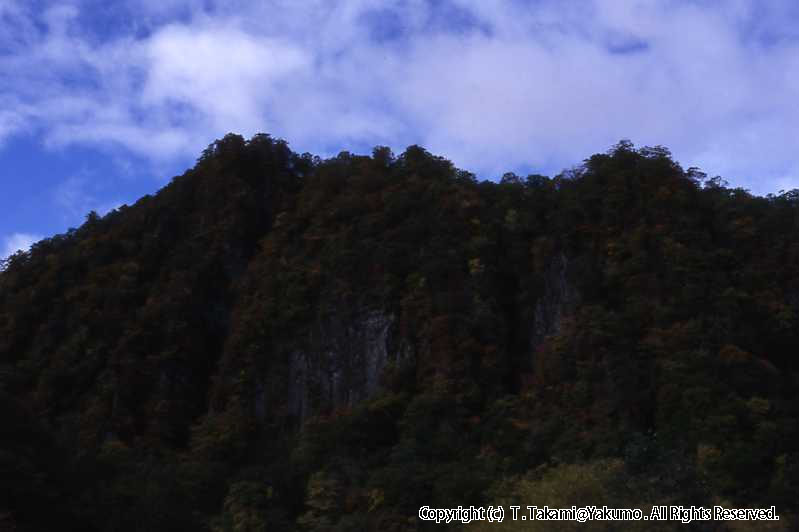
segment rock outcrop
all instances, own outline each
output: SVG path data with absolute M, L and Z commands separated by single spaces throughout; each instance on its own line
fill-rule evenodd
M 545 341 L 546 337 L 560 332 L 562 321 L 575 307 L 579 299 L 579 295 L 569 277 L 569 260 L 562 251 L 553 257 L 544 279 L 543 294 L 535 304 L 530 344 L 533 352 Z
M 336 317 L 321 320 L 309 328 L 306 344 L 303 348 L 292 351 L 289 357 L 289 373 L 288 408 L 291 414 L 302 420 L 315 413 L 341 407 L 351 406 L 374 395 L 379 390 L 381 373 L 389 363 L 401 363 L 407 354 L 394 339 L 395 316 L 379 309 L 360 312 L 352 319 L 340 319 Z

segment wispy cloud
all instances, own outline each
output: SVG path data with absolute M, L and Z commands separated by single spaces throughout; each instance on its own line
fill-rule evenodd
M 32 244 L 42 239 L 43 236 L 24 233 L 17 233 L 7 236 L 2 239 L 2 247 L 0 247 L 0 260 L 4 259 L 12 255 L 18 251 L 27 251 Z
M 108 184 L 94 176 L 88 170 L 65 180 L 55 187 L 52 193 L 52 200 L 60 213 L 64 222 L 70 224 L 80 224 L 90 211 L 94 211 L 103 216 L 121 205 L 121 201 L 107 199 L 109 195 L 106 191 Z
M 643 144 L 666 144 L 685 165 L 698 165 L 758 192 L 774 191 L 784 180 L 795 181 L 799 146 L 799 24 L 799 12 L 792 2 L 650 0 L 633 2 L 484 1 L 480 0 L 308 2 L 271 1 L 256 3 L 231 0 L 204 2 L 129 0 L 115 17 L 104 23 L 96 2 L 74 1 L 37 12 L 19 2 L 0 1 L 0 70 L 15 74 L 0 78 L 0 140 L 23 131 L 38 134 L 54 147 L 79 143 L 125 149 L 156 163 L 195 156 L 207 143 L 231 130 L 248 135 L 264 130 L 287 138 L 294 146 L 323 154 L 381 143 L 398 149 L 419 142 L 487 178 L 526 165 L 553 172 L 627 137 Z

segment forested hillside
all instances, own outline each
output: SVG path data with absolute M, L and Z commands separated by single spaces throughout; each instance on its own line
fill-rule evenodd
M 414 145 L 396 158 L 388 148 L 376 148 L 371 157 L 343 153 L 329 160 L 293 153 L 285 142 L 261 134 L 249 140 L 230 134 L 210 146 L 192 168 L 155 194 L 101 217 L 91 212 L 82 227 L 40 242 L 4 263 L 0 282 L 0 530 L 160 531 L 403 530 L 456 528 L 420 522 L 418 508 L 500 504 L 601 505 L 625 508 L 669 505 L 777 508 L 780 531 L 799 524 L 799 191 L 759 198 L 677 164 L 664 147 L 636 149 L 625 141 L 556 177 L 505 175 L 499 183 L 483 181 Z M 662 522 L 660 530 L 742 530 L 715 522 L 686 524 Z M 473 529 L 502 530 L 501 526 L 475 523 Z

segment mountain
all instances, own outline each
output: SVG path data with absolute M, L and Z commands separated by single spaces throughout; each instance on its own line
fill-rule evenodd
M 415 145 L 397 157 L 381 146 L 369 157 L 343 152 L 331 160 L 293 153 L 284 141 L 259 134 L 248 141 L 232 133 L 208 147 L 193 167 L 157 193 L 101 217 L 91 212 L 81 227 L 38 243 L 6 261 L 0 274 L 0 530 L 158 531 L 391 530 L 447 529 L 447 525 L 420 521 L 418 508 L 526 504 L 650 509 L 655 505 L 777 509 L 776 531 L 799 525 L 799 191 L 759 197 L 676 163 L 664 147 L 635 149 L 627 140 L 556 177 L 505 175 L 499 183 L 486 182 Z M 741 530 L 716 521 L 696 521 L 693 530 Z M 503 530 L 504 524 L 474 522 L 465 529 Z M 661 521 L 661 530 L 683 529 L 686 524 Z

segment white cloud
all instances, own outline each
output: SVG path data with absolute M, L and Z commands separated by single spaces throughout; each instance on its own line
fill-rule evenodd
M 147 42 L 147 53 L 150 67 L 142 98 L 143 105 L 158 107 L 174 104 L 184 104 L 189 106 L 216 129 L 233 128 L 255 133 L 267 120 L 265 104 L 279 96 L 276 92 L 280 82 L 295 73 L 303 74 L 311 64 L 311 56 L 298 47 L 273 39 L 251 36 L 235 28 L 216 27 L 194 28 L 183 25 L 173 25 L 161 30 Z
M 248 135 L 262 131 L 285 137 L 298 149 L 327 154 L 357 146 L 387 144 L 397 149 L 417 142 L 488 178 L 528 164 L 553 172 L 623 139 L 668 146 L 685 166 L 697 165 L 757 192 L 770 192 L 791 176 L 799 149 L 799 37 L 794 27 L 799 15 L 791 2 L 649 0 L 632 2 L 491 2 L 471 0 L 445 2 L 360 0 L 342 3 L 273 1 L 257 3 L 229 0 L 200 4 L 180 1 L 128 0 L 128 23 L 100 38 L 86 1 L 46 9 L 40 17 L 19 3 L 0 0 L 0 50 L 0 70 L 15 74 L 0 81 L 0 139 L 24 131 L 36 131 L 53 147 L 78 143 L 121 147 L 154 162 L 194 158 L 206 144 L 232 130 Z
M 32 244 L 42 239 L 43 236 L 24 233 L 16 233 L 3 238 L 3 244 L 2 251 L 0 251 L 0 260 L 8 257 L 19 251 L 27 251 Z

